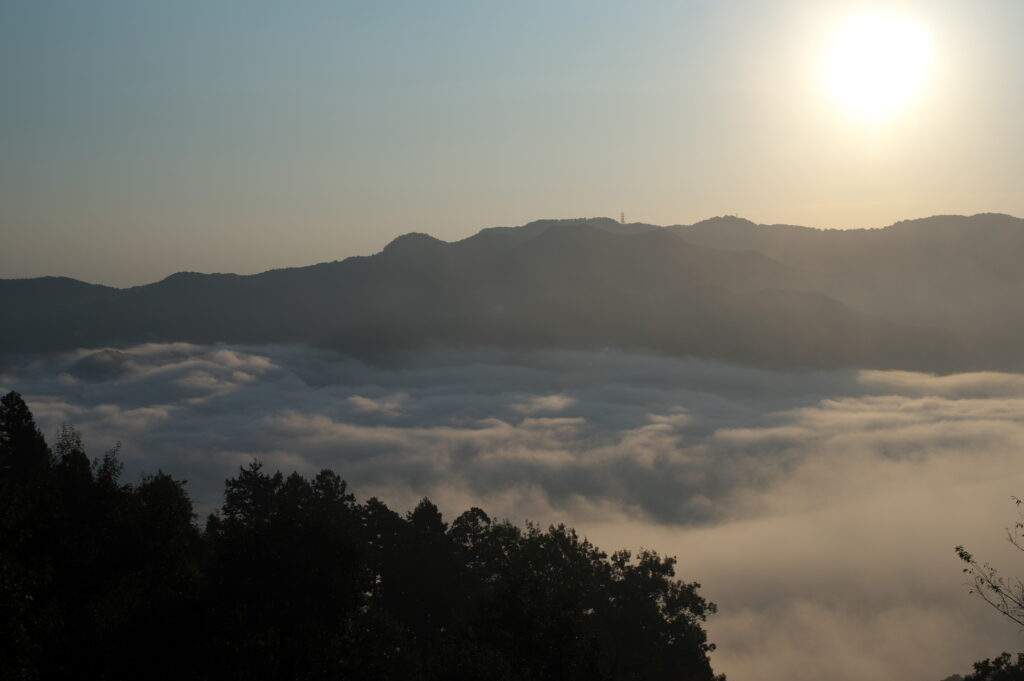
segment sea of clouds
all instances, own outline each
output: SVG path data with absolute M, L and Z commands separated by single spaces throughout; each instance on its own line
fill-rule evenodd
M 736 681 L 875 681 L 937 681 L 983 657 L 1024 648 L 1019 629 L 968 594 L 953 547 L 960 543 L 1011 575 L 1024 575 L 1024 559 L 1006 543 L 1004 528 L 1017 520 L 1011 496 L 1024 493 L 1024 375 L 988 373 L 941 376 L 895 371 L 768 371 L 704 361 L 613 352 L 437 350 L 394 357 L 379 366 L 323 351 L 287 346 L 240 347 L 156 344 L 7 359 L 0 367 L 0 389 L 21 391 L 48 437 L 64 422 L 81 429 L 90 454 L 97 455 L 120 440 L 128 479 L 160 469 L 184 479 L 201 515 L 216 509 L 225 480 L 256 457 L 270 468 L 312 474 L 326 466 L 346 477 L 360 501 L 375 495 L 402 512 L 427 495 L 450 517 L 474 505 L 514 522 L 567 523 L 605 549 L 647 547 L 680 557 L 680 577 L 703 584 L 702 592 L 721 607 L 709 624 L 715 669 Z

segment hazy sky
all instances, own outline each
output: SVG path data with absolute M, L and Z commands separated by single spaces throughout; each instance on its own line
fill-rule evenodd
M 652 2 L 312 1 L 39 2 L 2 0 L 0 18 L 0 278 L 60 274 L 117 286 L 148 282 L 179 270 L 253 272 L 374 252 L 398 234 L 416 230 L 455 240 L 490 225 L 513 225 L 544 217 L 614 215 L 657 224 L 686 223 L 720 214 L 825 227 L 872 227 L 937 213 L 1005 212 L 1024 216 L 1023 43 L 1024 2 L 1005 0 L 874 3 L 926 29 L 933 50 L 919 93 L 893 114 L 868 123 L 830 98 L 820 72 L 837 32 L 864 3 L 705 0 Z

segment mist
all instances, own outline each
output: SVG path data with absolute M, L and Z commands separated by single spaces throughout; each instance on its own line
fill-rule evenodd
M 326 466 L 340 472 L 361 499 L 375 494 L 395 509 L 408 509 L 427 495 L 450 517 L 474 505 L 515 522 L 566 522 L 606 549 L 647 547 L 680 557 L 680 576 L 703 583 L 703 592 L 721 608 L 708 624 L 716 670 L 736 679 L 937 680 L 969 669 L 972 661 L 1018 648 L 1019 632 L 968 593 L 952 547 L 960 543 L 1012 575 L 1016 565 L 1002 529 L 1015 520 L 1011 496 L 1024 489 L 1019 463 L 1024 439 L 1024 375 L 992 372 L 941 376 L 901 371 L 768 371 L 708 361 L 606 351 L 431 350 L 400 355 L 378 366 L 331 352 L 288 346 L 209 346 L 174 343 L 19 357 L 0 372 L 0 388 L 22 392 L 47 436 L 64 422 L 76 425 L 94 457 L 120 440 L 128 479 L 162 469 L 184 480 L 201 516 L 217 507 L 222 482 L 256 457 L 270 468 L 311 474 Z

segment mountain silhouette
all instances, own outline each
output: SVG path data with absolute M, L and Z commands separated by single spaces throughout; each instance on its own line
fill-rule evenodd
M 179 273 L 148 285 L 119 289 L 55 277 L 0 281 L 6 328 L 0 340 L 0 352 L 15 353 L 154 342 L 297 343 L 330 348 L 372 358 L 435 344 L 635 350 L 712 358 L 755 365 L 821 367 L 861 366 L 938 371 L 1021 368 L 1016 349 L 1024 330 L 1024 271 L 1017 265 L 1024 250 L 1024 220 L 1000 214 L 938 216 L 870 230 L 824 230 L 786 225 L 761 225 L 736 217 L 719 217 L 688 226 L 625 225 L 607 218 L 536 221 L 520 227 L 494 227 L 452 244 L 418 232 L 400 236 L 375 255 L 251 275 Z

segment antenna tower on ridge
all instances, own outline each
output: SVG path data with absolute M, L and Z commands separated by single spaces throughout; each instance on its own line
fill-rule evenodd
M 620 222 L 621 224 L 625 224 L 625 219 L 624 212 L 623 212 L 621 213 L 620 214 Z

